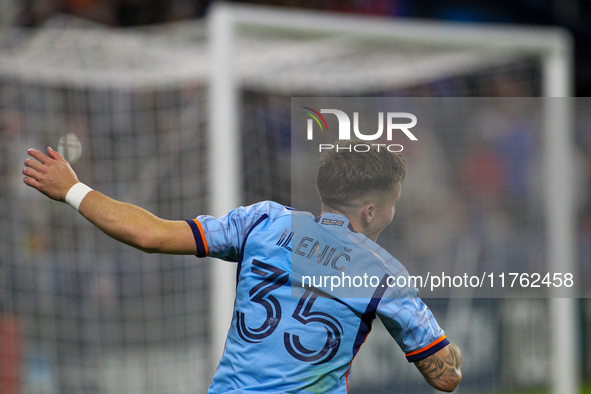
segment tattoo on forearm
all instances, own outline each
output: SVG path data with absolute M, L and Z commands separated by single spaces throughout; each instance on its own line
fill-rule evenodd
M 453 343 L 448 344 L 449 357 L 440 357 L 437 353 L 415 363 L 417 367 L 428 381 L 433 382 L 451 383 L 458 378 L 459 372 L 459 368 L 461 364 L 461 353 L 458 347 Z
M 456 368 L 459 368 L 461 364 L 461 353 L 457 345 L 453 343 L 450 343 L 449 348 L 450 355 L 453 361 Z

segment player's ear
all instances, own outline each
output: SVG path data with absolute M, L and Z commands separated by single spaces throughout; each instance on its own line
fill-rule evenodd
M 370 224 L 372 222 L 375 217 L 376 210 L 376 206 L 372 203 L 366 203 L 363 207 L 362 212 L 362 216 L 364 223 Z

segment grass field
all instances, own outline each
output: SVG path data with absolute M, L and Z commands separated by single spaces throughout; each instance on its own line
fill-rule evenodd
M 551 394 L 550 390 L 544 389 L 526 389 L 528 390 L 512 391 L 511 394 Z M 591 383 L 584 383 L 581 392 L 581 394 L 591 394 Z

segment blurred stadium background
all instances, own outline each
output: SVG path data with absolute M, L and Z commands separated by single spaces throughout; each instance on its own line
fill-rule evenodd
M 218 154 L 219 165 L 209 157 L 218 133 L 207 134 L 212 120 L 211 56 L 206 15 L 209 1 L 18 1 L 0 0 L 0 203 L 0 394 L 115 393 L 204 393 L 215 368 L 217 353 L 211 345 L 221 335 L 216 326 L 216 269 L 221 263 L 187 257 L 146 255 L 112 241 L 83 220 L 71 208 L 47 200 L 22 184 L 21 171 L 28 147 L 62 146 L 66 152 L 76 154 L 76 139 L 62 137 L 73 132 L 83 151 L 74 166 L 81 180 L 112 197 L 140 205 L 164 218 L 185 219 L 204 213 L 217 213 L 208 182 L 210 172 L 227 162 L 239 165 L 236 200 L 241 205 L 268 199 L 292 205 L 290 98 L 294 96 L 465 97 L 542 97 L 546 72 L 540 54 L 529 50 L 491 52 L 477 47 L 465 52 L 454 42 L 418 46 L 372 37 L 358 38 L 315 31 L 282 31 L 254 26 L 240 31 L 231 54 L 237 65 L 238 155 Z M 482 108 L 475 103 L 442 100 L 432 114 L 447 114 L 444 120 L 425 129 L 421 149 L 407 151 L 409 176 L 395 222 L 379 240 L 401 259 L 427 264 L 440 256 L 449 256 L 449 265 L 462 258 L 483 266 L 503 264 L 527 270 L 533 260 L 545 260 L 546 216 L 544 209 L 542 119 L 531 106 L 531 100 L 499 101 L 497 106 Z M 510 299 L 426 300 L 448 333 L 465 351 L 464 379 L 459 393 L 550 393 L 554 388 L 552 318 L 548 299 Z M 271 4 L 305 8 L 322 18 L 328 11 L 378 15 L 411 25 L 414 17 L 478 22 L 529 23 L 567 27 L 575 39 L 575 72 L 571 76 L 577 96 L 590 91 L 586 46 L 589 42 L 587 3 L 513 1 L 511 6 L 456 2 L 398 1 L 293 1 Z M 378 323 L 353 366 L 351 393 L 432 392 Z M 578 275 L 591 276 L 591 132 L 590 101 L 578 98 L 573 137 L 575 171 L 567 176 L 575 178 L 576 256 Z M 574 366 L 584 382 L 591 381 L 590 302 L 576 299 L 576 346 Z M 315 199 L 297 204 L 318 214 Z

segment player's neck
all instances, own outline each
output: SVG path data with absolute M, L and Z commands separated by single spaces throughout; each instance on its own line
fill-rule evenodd
M 365 231 L 367 227 L 363 225 L 363 218 L 359 215 L 353 215 L 349 213 L 343 212 L 323 204 L 322 203 L 321 214 L 329 213 L 338 214 L 343 216 L 347 218 L 354 231 L 361 233 L 365 235 L 372 240 L 376 242 L 379 232 L 376 234 Z

